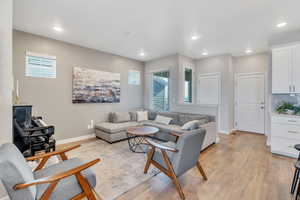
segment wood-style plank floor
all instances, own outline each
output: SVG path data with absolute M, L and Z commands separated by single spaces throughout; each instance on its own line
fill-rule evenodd
M 187 200 L 288 200 L 293 199 L 289 192 L 293 173 L 293 164 L 296 160 L 294 159 L 271 154 L 266 144 L 266 140 L 265 136 L 257 134 L 237 132 L 231 135 L 221 135 L 221 139 L 220 143 L 209 148 L 200 156 L 200 160 L 203 167 L 206 171 L 208 177 L 208 181 L 204 181 L 200 175 L 196 167 L 192 169 L 186 174 L 179 178 Z M 152 178 L 121 196 L 117 200 L 175 200 L 180 199 L 175 187 L 169 178 L 162 173 L 157 176 Z
M 266 145 L 266 139 L 264 135 L 242 132 L 238 132 L 230 135 L 221 135 L 221 139 L 220 143 L 212 146 L 203 152 L 200 157 L 200 161 L 208 177 L 208 181 L 204 181 L 196 167 L 192 169 L 178 179 L 181 184 L 187 200 L 289 200 L 293 199 L 289 192 L 294 169 L 293 166 L 295 159 L 288 158 L 270 153 L 269 149 Z M 127 192 L 116 200 L 179 200 L 180 198 L 171 180 L 165 175 L 161 173 Z

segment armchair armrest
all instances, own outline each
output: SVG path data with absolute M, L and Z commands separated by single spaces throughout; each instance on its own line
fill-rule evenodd
M 171 135 L 178 137 L 182 136 L 183 135 L 175 132 L 170 132 Z
M 178 151 L 177 149 L 165 146 L 162 144 L 157 143 L 153 141 L 146 139 L 146 142 L 150 145 L 156 148 L 163 150 L 174 152 L 178 152 Z
M 176 144 L 179 138 L 182 134 L 181 134 L 174 132 L 170 132 L 170 135 L 172 135 L 176 137 L 175 142 Z
M 74 175 L 94 165 L 100 161 L 100 159 L 96 159 L 92 161 L 77 167 L 70 170 L 47 177 L 40 179 L 35 180 L 30 182 L 18 184 L 14 186 L 14 189 L 17 190 L 26 188 L 33 185 L 49 183 L 55 182 L 67 177 Z
M 27 161 L 32 161 L 37 160 L 39 159 L 48 157 L 48 158 L 52 156 L 59 155 L 63 154 L 67 152 L 77 148 L 81 146 L 82 145 L 75 145 L 73 146 L 59 150 L 47 153 L 34 156 L 26 158 Z

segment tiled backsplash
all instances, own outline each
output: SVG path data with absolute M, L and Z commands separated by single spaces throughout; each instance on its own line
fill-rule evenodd
M 300 94 L 291 95 L 287 94 L 273 94 L 272 97 L 272 110 L 274 111 L 276 109 L 277 105 L 281 103 L 282 102 L 288 102 L 294 104 L 299 104 L 300 106 Z

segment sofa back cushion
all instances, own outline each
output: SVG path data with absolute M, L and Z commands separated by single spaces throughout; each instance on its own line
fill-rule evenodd
M 197 120 L 201 121 L 199 122 L 200 126 L 202 124 L 204 124 L 210 121 L 208 117 L 208 116 L 203 115 L 189 114 L 179 114 L 179 121 L 181 122 L 179 122 L 181 126 L 190 121 Z
M 170 123 L 172 120 L 173 119 L 165 116 L 157 115 L 155 120 L 158 124 L 159 123 L 167 125 L 170 124 Z
M 131 117 L 129 112 L 115 112 L 111 113 L 111 122 L 114 123 L 118 123 L 131 121 Z
M 157 115 L 160 115 L 165 117 L 172 118 L 171 122 L 169 123 L 175 125 L 180 125 L 179 122 L 179 115 L 177 113 L 169 112 L 158 112 Z

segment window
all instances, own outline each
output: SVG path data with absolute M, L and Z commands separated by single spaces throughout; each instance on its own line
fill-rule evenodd
M 43 55 L 35 53 L 27 52 L 26 55 L 26 76 L 32 77 L 49 78 L 56 78 L 56 58 L 55 56 L 51 56 Z
M 169 71 L 162 71 L 164 72 L 159 72 L 153 73 L 153 90 L 152 101 L 153 109 L 157 111 L 168 111 L 169 109 Z
M 192 103 L 192 77 L 193 77 L 192 73 L 192 69 L 186 68 L 185 67 L 184 80 L 184 102 L 188 103 Z

